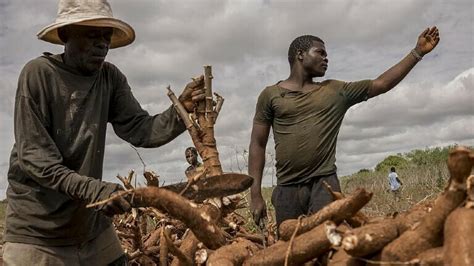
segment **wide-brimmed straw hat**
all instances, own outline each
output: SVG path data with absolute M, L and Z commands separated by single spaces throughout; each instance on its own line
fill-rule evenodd
M 64 44 L 58 36 L 58 28 L 68 25 L 79 25 L 101 27 L 110 27 L 114 29 L 110 44 L 110 48 L 115 48 L 125 46 L 133 42 L 135 38 L 135 33 L 132 27 L 126 23 L 113 17 L 112 11 L 109 3 L 105 0 L 60 0 L 58 6 L 58 14 L 55 22 L 45 27 L 37 33 L 38 38 L 45 41 L 56 44 Z

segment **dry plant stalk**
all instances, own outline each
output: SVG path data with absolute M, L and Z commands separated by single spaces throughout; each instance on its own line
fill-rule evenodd
M 198 103 L 196 112 L 190 116 L 172 91 L 168 88 L 168 95 L 173 103 L 178 113 L 183 120 L 197 150 L 203 161 L 204 167 L 208 173 L 208 176 L 215 176 L 222 175 L 223 173 L 216 145 L 216 141 L 214 135 L 214 126 L 219 111 L 223 103 L 223 99 L 221 96 L 217 97 L 219 104 L 214 109 L 214 105 L 212 89 L 212 70 L 211 66 L 204 66 L 204 82 L 205 100 Z
M 161 235 L 161 229 L 159 228 L 151 232 L 149 237 L 148 238 L 144 243 L 143 245 L 144 249 L 147 249 L 151 247 L 156 245 L 160 239 Z
M 243 238 L 237 238 L 232 244 L 224 246 L 218 249 L 213 253 L 209 257 L 207 261 L 207 266 L 224 266 L 241 265 L 245 258 L 249 257 L 256 253 L 259 249 L 255 244 L 248 240 Z
M 203 161 L 204 166 L 209 172 L 210 177 L 220 175 L 224 172 L 222 170 L 218 152 L 216 146 L 216 141 L 214 137 L 214 125 L 217 117 L 217 113 L 214 109 L 214 103 L 212 95 L 212 67 L 207 64 L 204 68 L 204 87 L 206 98 L 205 102 L 198 105 L 197 112 L 197 119 L 202 131 L 201 139 L 200 140 L 204 147 L 204 149 L 199 152 Z
M 361 188 L 359 188 L 347 197 L 332 202 L 316 213 L 302 219 L 300 228 L 297 233 L 297 235 L 308 231 L 327 220 L 331 220 L 337 223 L 339 223 L 346 219 L 353 216 L 356 213 L 366 204 L 370 201 L 372 194 Z M 296 219 L 291 219 L 283 222 L 279 227 L 280 238 L 284 240 L 289 240 L 295 229 L 298 223 Z
M 471 175 L 468 179 L 467 183 L 468 191 L 468 199 L 465 207 L 459 208 L 452 212 L 448 217 L 445 223 L 444 230 L 444 261 L 445 265 L 452 265 L 461 266 L 474 265 L 474 175 Z
M 119 175 L 117 175 L 117 177 L 123 184 L 126 190 L 127 189 L 132 189 L 134 188 L 132 184 L 131 183 L 132 180 L 135 172 L 133 171 L 135 170 L 131 170 L 128 175 L 127 177 L 123 177 Z
M 458 147 L 449 153 L 448 162 L 448 168 L 451 176 L 449 184 L 445 191 L 438 196 L 431 212 L 426 215 L 419 225 L 415 229 L 404 232 L 401 236 L 390 243 L 382 250 L 382 261 L 408 261 L 413 258 L 418 254 L 428 249 L 438 247 L 442 245 L 442 236 L 444 223 L 448 215 L 463 202 L 466 197 L 466 188 L 465 181 L 471 172 L 473 164 L 471 151 L 463 147 Z
M 159 176 L 157 175 L 152 171 L 146 171 L 143 173 L 145 180 L 146 178 L 147 186 L 159 187 Z
M 160 266 L 167 266 L 168 264 L 168 252 L 169 250 L 168 246 L 169 246 L 167 241 L 166 240 L 166 234 L 169 234 L 170 230 L 170 229 L 165 226 L 162 226 L 160 232 L 160 243 L 159 254 Z
M 190 266 L 194 264 L 193 263 L 192 259 L 175 246 L 170 237 L 168 231 L 167 233 L 165 230 L 164 239 L 166 242 L 170 253 L 171 253 L 181 262 L 181 266 L 182 265 Z
M 328 227 L 336 227 L 335 223 L 331 221 L 327 221 L 313 229 L 294 238 L 293 243 L 280 241 L 265 249 L 259 251 L 253 256 L 244 261 L 244 265 L 264 265 L 268 266 L 273 265 L 283 265 L 285 261 L 286 252 L 290 244 L 292 244 L 290 255 L 288 258 L 289 265 L 300 265 L 312 259 L 320 256 L 329 251 L 331 247 L 331 243 L 330 243 L 326 233 Z
M 216 249 L 224 245 L 226 241 L 222 231 L 218 226 L 211 221 L 209 215 L 203 211 L 195 204 L 173 192 L 162 188 L 150 187 L 145 188 L 138 188 L 133 191 L 133 196 L 131 200 L 132 207 L 154 207 L 169 214 L 174 217 L 180 220 L 193 231 L 197 238 L 203 242 L 208 248 Z

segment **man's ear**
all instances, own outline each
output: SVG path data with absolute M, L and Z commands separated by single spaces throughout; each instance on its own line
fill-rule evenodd
M 296 52 L 296 57 L 298 60 L 302 60 L 303 59 L 303 55 L 304 51 L 300 49 L 299 48 Z

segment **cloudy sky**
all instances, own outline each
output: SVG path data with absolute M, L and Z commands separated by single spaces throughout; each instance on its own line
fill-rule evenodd
M 392 91 L 353 107 L 347 114 L 340 132 L 337 153 L 338 175 L 347 175 L 364 168 L 371 168 L 388 155 L 420 148 L 453 144 L 474 145 L 474 8 L 472 0 L 421 0 L 415 1 L 371 0 L 345 1 L 341 0 L 293 1 L 252 0 L 246 1 L 202 0 L 148 1 L 110 0 L 115 16 L 134 26 L 137 37 L 132 45 L 110 51 L 107 60 L 118 66 L 127 77 L 135 95 L 145 109 L 154 115 L 171 105 L 164 88 L 169 84 L 178 94 L 191 77 L 201 74 L 203 65 L 212 64 L 214 77 L 213 89 L 226 99 L 215 128 L 218 147 L 225 171 L 246 172 L 246 152 L 249 142 L 253 115 L 257 96 L 264 87 L 287 77 L 289 72 L 286 56 L 289 43 L 298 36 L 306 34 L 317 35 L 325 41 L 329 56 L 329 68 L 325 78 L 347 80 L 373 79 L 401 59 L 415 46 L 418 35 L 428 26 L 435 25 L 439 27 L 441 40 L 437 48 L 423 59 L 408 76 Z M 36 32 L 56 19 L 57 0 L 0 0 L 0 198 L 4 197 L 9 156 L 13 142 L 13 117 L 14 99 L 18 74 L 25 63 L 46 51 L 60 53 L 63 47 L 37 40 Z M 148 169 L 159 173 L 162 182 L 171 183 L 184 179 L 183 171 L 187 166 L 183 150 L 192 143 L 188 134 L 184 133 L 171 143 L 156 149 L 137 149 Z M 116 174 L 126 175 L 131 168 L 142 174 L 143 166 L 135 150 L 108 130 L 103 179 L 116 182 Z M 268 165 L 271 166 L 274 151 L 272 139 L 268 145 Z M 267 167 L 264 185 L 272 184 L 272 168 Z

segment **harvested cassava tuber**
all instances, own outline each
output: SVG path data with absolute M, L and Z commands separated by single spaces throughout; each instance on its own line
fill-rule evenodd
M 361 188 L 359 188 L 347 197 L 332 202 L 316 213 L 301 219 L 301 224 L 298 230 L 297 235 L 301 234 L 310 230 L 327 220 L 331 220 L 338 224 L 347 218 L 351 217 L 356 213 L 366 204 L 370 201 L 372 194 Z M 283 222 L 279 228 L 280 238 L 288 241 L 295 230 L 299 220 L 291 219 Z
M 342 246 L 345 251 L 352 256 L 357 257 L 362 257 L 371 254 L 380 250 L 398 236 L 398 232 L 397 221 L 394 219 L 387 219 L 380 222 L 372 224 L 368 224 L 364 226 L 350 230 L 345 233 L 342 243 Z
M 474 265 L 474 175 L 471 175 L 468 180 L 467 185 L 469 193 L 468 200 L 465 207 L 454 210 L 448 217 L 445 223 L 444 232 L 444 261 L 445 265 L 452 265 L 461 266 Z
M 326 234 L 327 228 L 331 228 L 336 226 L 334 222 L 330 221 L 327 221 L 307 232 L 295 237 L 293 241 L 285 242 L 279 241 L 273 245 L 265 249 L 259 251 L 253 256 L 244 261 L 244 265 L 264 265 L 268 266 L 273 265 L 284 265 L 286 255 L 289 245 L 292 244 L 288 258 L 288 265 L 299 265 L 312 259 L 320 256 L 329 251 L 331 247 L 331 245 Z
M 413 229 L 416 225 L 420 223 L 421 221 L 426 215 L 428 213 L 432 210 L 433 205 L 428 203 L 417 205 L 413 207 L 408 211 L 404 213 L 402 213 L 395 217 L 396 222 L 397 220 L 397 225 L 399 234 L 401 234 L 408 230 L 409 230 Z
M 329 260 L 327 265 L 330 266 L 363 266 L 367 264 L 363 261 L 357 258 L 355 258 L 350 255 L 343 249 L 338 249 L 332 256 Z
M 426 215 L 417 227 L 412 230 L 408 230 L 385 247 L 382 252 L 382 261 L 408 261 L 413 258 L 418 254 L 428 249 L 438 247 L 442 245 L 442 239 L 443 227 L 446 217 L 466 199 L 465 181 L 472 169 L 473 162 L 470 155 L 471 151 L 463 147 L 459 147 L 450 152 L 448 159 L 448 167 L 451 176 L 449 184 L 445 191 L 438 196 L 431 212 Z
M 171 191 L 161 188 L 151 187 L 133 189 L 133 195 L 131 201 L 133 207 L 151 206 L 163 211 L 180 220 L 184 223 L 194 232 L 195 236 L 207 246 L 212 249 L 216 249 L 225 244 L 225 238 L 221 229 L 215 224 L 211 220 L 208 214 L 196 205 L 185 198 Z
M 429 249 L 420 254 L 416 256 L 416 258 L 410 261 L 413 265 L 430 266 L 443 266 L 443 254 L 444 252 L 443 247 L 436 247 L 438 248 Z M 451 265 L 455 265 L 457 264 L 453 264 Z
M 227 173 L 217 176 L 202 177 L 189 186 L 182 195 L 186 198 L 193 200 L 197 202 L 201 202 L 208 198 L 221 197 L 236 194 L 246 190 L 252 185 L 253 179 L 252 177 L 246 175 L 234 173 Z M 161 187 L 167 189 L 176 193 L 180 193 L 187 185 L 187 181 L 182 183 L 179 183 Z
M 232 244 L 222 247 L 218 249 L 213 253 L 209 257 L 207 263 L 208 266 L 225 266 L 240 265 L 243 263 L 244 259 L 253 255 L 259 250 L 257 246 L 249 240 L 241 238 L 237 238 Z
M 342 242 L 342 246 L 346 251 L 349 254 L 356 257 L 361 257 L 378 252 L 386 245 L 392 241 L 404 232 L 419 223 L 422 218 L 426 215 L 431 208 L 427 204 L 422 205 L 417 205 L 407 212 L 400 214 L 394 218 L 388 217 L 372 223 L 367 224 L 361 227 L 349 230 L 344 234 L 344 238 Z
M 194 261 L 199 265 L 205 265 L 209 257 L 209 256 L 215 251 L 204 248 L 201 248 L 196 251 Z
M 369 222 L 369 218 L 363 213 L 359 211 L 352 217 L 348 217 L 347 221 L 353 228 L 358 227 L 365 224 Z M 323 181 L 323 185 L 328 192 L 332 197 L 333 201 L 345 198 L 345 196 L 343 193 L 332 190 L 332 187 L 325 181 Z

